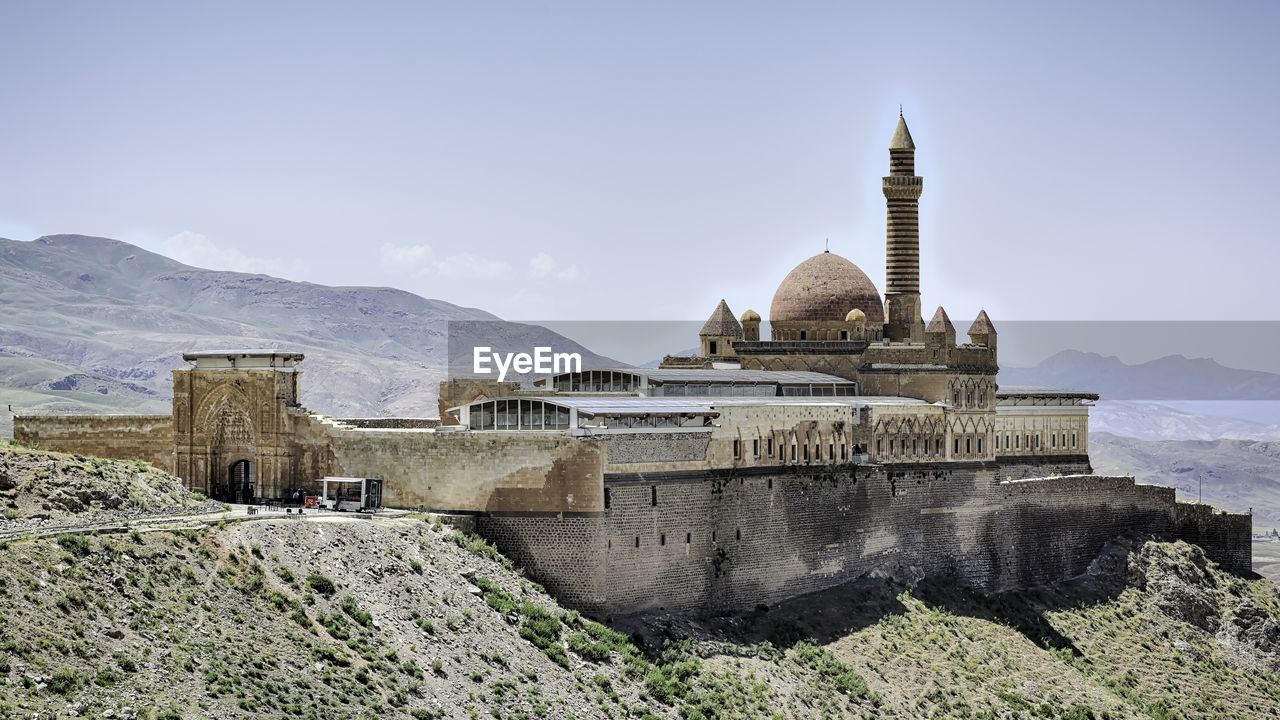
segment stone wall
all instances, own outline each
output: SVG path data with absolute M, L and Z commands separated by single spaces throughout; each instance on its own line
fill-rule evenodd
M 440 432 L 429 430 L 353 429 L 312 415 L 295 419 L 296 457 L 314 459 L 317 474 L 380 478 L 384 481 L 383 504 L 388 507 L 417 508 L 454 512 L 508 512 L 561 513 L 600 512 L 603 508 L 604 446 L 600 440 L 574 438 L 564 434 L 527 432 Z
M 606 507 L 596 547 L 605 573 L 603 602 L 566 603 L 603 616 L 651 610 L 735 611 L 831 587 L 879 568 L 905 577 L 942 576 L 970 586 L 999 590 L 1068 578 L 1083 572 L 1105 543 L 1126 531 L 1179 537 L 1204 544 L 1210 556 L 1236 572 L 1249 569 L 1251 518 L 1177 504 L 1170 488 L 1138 485 L 1129 477 L 1078 476 L 1002 481 L 1007 465 L 988 462 L 885 467 L 858 466 L 746 468 L 722 472 L 612 473 L 605 478 Z M 534 578 L 573 597 L 595 598 L 597 576 L 589 575 L 590 585 L 577 589 L 577 575 L 559 575 L 555 569 L 593 537 L 556 532 L 558 519 L 523 518 L 518 521 L 481 519 L 481 532 L 500 532 L 494 540 L 537 565 Z M 582 573 L 570 562 L 569 573 Z
M 591 613 L 602 613 L 605 609 L 606 550 L 605 522 L 601 513 L 569 517 L 554 515 L 483 515 L 477 518 L 477 532 L 495 543 L 502 553 L 524 569 L 563 604 Z
M 993 565 L 985 569 L 986 582 L 976 583 L 990 590 L 1002 590 L 1039 584 L 1072 577 L 1083 572 L 1108 541 L 1128 531 L 1153 535 L 1174 532 L 1176 507 L 1173 488 L 1149 485 L 1136 485 L 1132 478 L 1087 475 L 1007 481 L 1000 484 L 999 494 L 978 538 L 990 554 Z
M 602 436 L 607 449 L 607 462 L 611 464 L 691 462 L 702 462 L 706 460 L 712 432 L 664 432 L 615 434 Z
M 168 472 L 173 472 L 174 454 L 173 425 L 171 415 L 121 415 L 59 416 L 45 415 L 41 416 L 15 416 L 14 421 L 14 436 L 18 442 L 37 445 L 47 450 L 98 456 L 104 458 L 145 460 Z
M 1203 548 L 1209 558 L 1235 573 L 1246 574 L 1252 571 L 1252 532 L 1251 515 L 1225 512 L 1204 504 L 1177 503 L 1174 516 L 1175 530 L 1178 537 Z

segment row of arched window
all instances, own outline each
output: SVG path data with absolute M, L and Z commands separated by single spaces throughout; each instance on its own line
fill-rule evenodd
M 815 438 L 805 437 L 803 443 L 795 433 L 790 433 L 789 442 L 771 437 L 732 440 L 733 460 L 750 459 L 781 464 L 794 464 L 848 462 L 855 455 L 861 454 L 866 451 L 861 445 L 849 443 L 843 433 L 830 435 L 824 444 L 820 435 Z

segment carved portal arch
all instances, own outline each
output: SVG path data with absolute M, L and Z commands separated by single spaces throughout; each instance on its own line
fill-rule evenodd
M 194 431 L 211 445 L 251 445 L 256 439 L 252 419 L 250 415 L 251 403 L 245 392 L 231 383 L 222 383 L 211 389 L 201 400 L 195 416 L 195 426 Z

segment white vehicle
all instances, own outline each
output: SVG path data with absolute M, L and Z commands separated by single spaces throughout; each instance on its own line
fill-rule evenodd
M 322 478 L 321 507 L 336 511 L 374 511 L 381 508 L 382 483 L 381 479 L 342 477 L 331 477 Z

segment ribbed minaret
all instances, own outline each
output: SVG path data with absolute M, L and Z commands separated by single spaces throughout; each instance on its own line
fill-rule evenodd
M 924 329 L 919 286 L 919 234 L 918 201 L 922 192 L 923 178 L 914 174 L 914 157 L 915 147 L 906 123 L 900 112 L 900 117 L 890 145 L 890 175 L 883 178 L 883 191 L 887 201 L 887 248 L 885 305 L 886 315 L 885 337 L 893 341 L 922 342 Z

